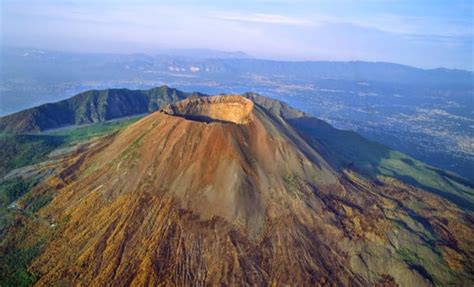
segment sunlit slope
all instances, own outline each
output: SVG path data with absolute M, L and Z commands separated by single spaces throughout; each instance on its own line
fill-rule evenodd
M 177 114 L 170 113 L 171 107 L 145 117 L 116 134 L 99 140 L 96 145 L 72 155 L 63 169 L 18 201 L 18 208 L 28 210 L 35 198 L 51 196 L 52 201 L 34 213 L 56 231 L 47 241 L 39 256 L 34 259 L 28 270 L 38 279 L 37 285 L 112 284 L 146 285 L 171 284 L 179 285 L 205 284 L 286 284 L 307 285 L 328 284 L 365 286 L 375 284 L 418 286 L 469 284 L 473 279 L 471 266 L 473 261 L 472 216 L 448 200 L 388 176 L 371 181 L 340 155 L 336 160 L 331 145 L 311 141 L 282 114 L 299 115 L 275 101 L 256 97 L 251 110 L 236 111 L 235 107 L 248 100 L 232 97 L 191 101 L 193 107 L 182 107 Z M 226 103 L 234 115 L 225 115 L 199 104 Z M 363 155 L 372 148 L 360 144 L 350 149 Z M 192 118 L 186 115 L 185 110 L 191 111 Z

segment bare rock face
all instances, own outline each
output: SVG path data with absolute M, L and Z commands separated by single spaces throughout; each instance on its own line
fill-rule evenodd
M 281 115 L 282 111 L 273 111 L 240 96 L 215 96 L 181 101 L 143 118 L 116 134 L 100 139 L 96 145 L 69 159 L 71 163 L 59 175 L 48 180 L 48 184 L 54 184 L 54 200 L 38 212 L 39 216 L 57 224 L 54 235 L 28 269 L 38 278 L 36 286 L 108 286 L 238 286 L 242 285 L 259 286 L 471 286 L 474 257 L 473 221 L 465 212 L 439 197 L 389 178 L 381 178 L 376 183 L 349 170 L 341 171 L 334 169 L 325 147 L 312 145 Z M 35 191 L 38 195 L 53 188 L 46 185 Z
M 218 121 L 219 122 L 226 122 L 238 124 L 248 124 L 251 120 L 251 113 L 254 107 L 253 102 L 241 96 L 235 95 L 229 96 L 218 96 L 195 98 L 185 100 L 171 104 L 162 109 L 162 112 L 171 115 L 181 116 L 189 119 L 206 122 Z

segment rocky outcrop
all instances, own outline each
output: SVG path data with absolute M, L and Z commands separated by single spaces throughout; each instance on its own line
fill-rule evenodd
M 143 118 L 119 133 L 100 140 L 96 147 L 85 151 L 52 182 L 61 182 L 51 203 L 41 210 L 37 215 L 58 224 L 55 237 L 47 243 L 45 250 L 28 269 L 39 278 L 37 286 L 66 285 L 120 285 L 143 286 L 170 285 L 207 285 L 392 286 L 472 285 L 473 240 L 471 235 L 474 231 L 465 211 L 439 197 L 390 178 L 381 178 L 374 182 L 350 170 L 335 170 L 329 156 L 331 147 L 311 145 L 282 117 L 278 107 L 273 112 L 244 98 L 233 96 L 186 100 Z M 193 116 L 206 117 L 209 121 L 196 120 Z
M 233 95 L 229 96 L 219 96 L 195 98 L 188 99 L 171 104 L 162 109 L 162 112 L 171 115 L 179 116 L 200 121 L 218 121 L 239 124 L 245 124 L 251 121 L 251 113 L 253 109 L 253 102 L 239 95 Z

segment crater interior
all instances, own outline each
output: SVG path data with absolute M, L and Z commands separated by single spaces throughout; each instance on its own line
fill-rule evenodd
M 226 96 L 215 96 L 196 98 L 192 98 L 177 102 L 164 107 L 161 111 L 167 114 L 184 117 L 191 120 L 206 122 L 222 122 L 238 124 L 245 124 L 251 122 L 251 115 L 254 105 L 252 101 L 241 96 L 235 95 L 230 95 Z

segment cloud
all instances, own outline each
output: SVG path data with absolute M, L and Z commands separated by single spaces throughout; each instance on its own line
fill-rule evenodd
M 249 13 L 225 12 L 218 13 L 214 13 L 211 17 L 217 19 L 229 21 L 244 22 L 256 23 L 267 24 L 295 25 L 312 25 L 313 23 L 312 21 L 302 18 L 291 17 L 277 14 L 255 13 Z
M 338 24 L 348 24 L 362 28 L 373 29 L 398 35 L 413 35 L 413 36 L 425 34 L 426 35 L 444 37 L 472 37 L 474 33 L 471 22 L 449 19 L 440 19 L 427 16 L 421 17 L 409 16 L 405 16 L 394 14 L 383 14 L 381 15 L 375 15 L 370 18 L 358 17 L 329 17 L 323 18 L 327 23 Z
M 354 60 L 389 61 L 425 67 L 443 66 L 472 69 L 472 55 L 473 31 L 470 18 L 456 17 L 439 17 L 435 15 L 412 15 L 380 11 L 357 10 L 354 5 L 342 6 L 309 4 L 305 5 L 286 5 L 287 0 L 241 0 L 246 3 L 265 2 L 260 5 L 226 5 L 196 4 L 186 0 L 172 0 L 182 4 L 174 4 L 164 0 L 157 4 L 144 0 L 126 0 L 118 2 L 111 0 L 94 1 L 90 0 L 72 0 L 62 1 L 38 0 L 18 1 L 0 0 L 7 1 L 0 9 L 3 27 L 0 41 L 10 45 L 90 52 L 116 52 L 120 53 L 137 52 L 153 53 L 160 49 L 187 48 L 203 48 L 232 51 L 240 50 L 257 57 L 293 60 Z M 273 6 L 273 2 L 286 3 Z M 305 0 L 293 0 L 301 3 Z

